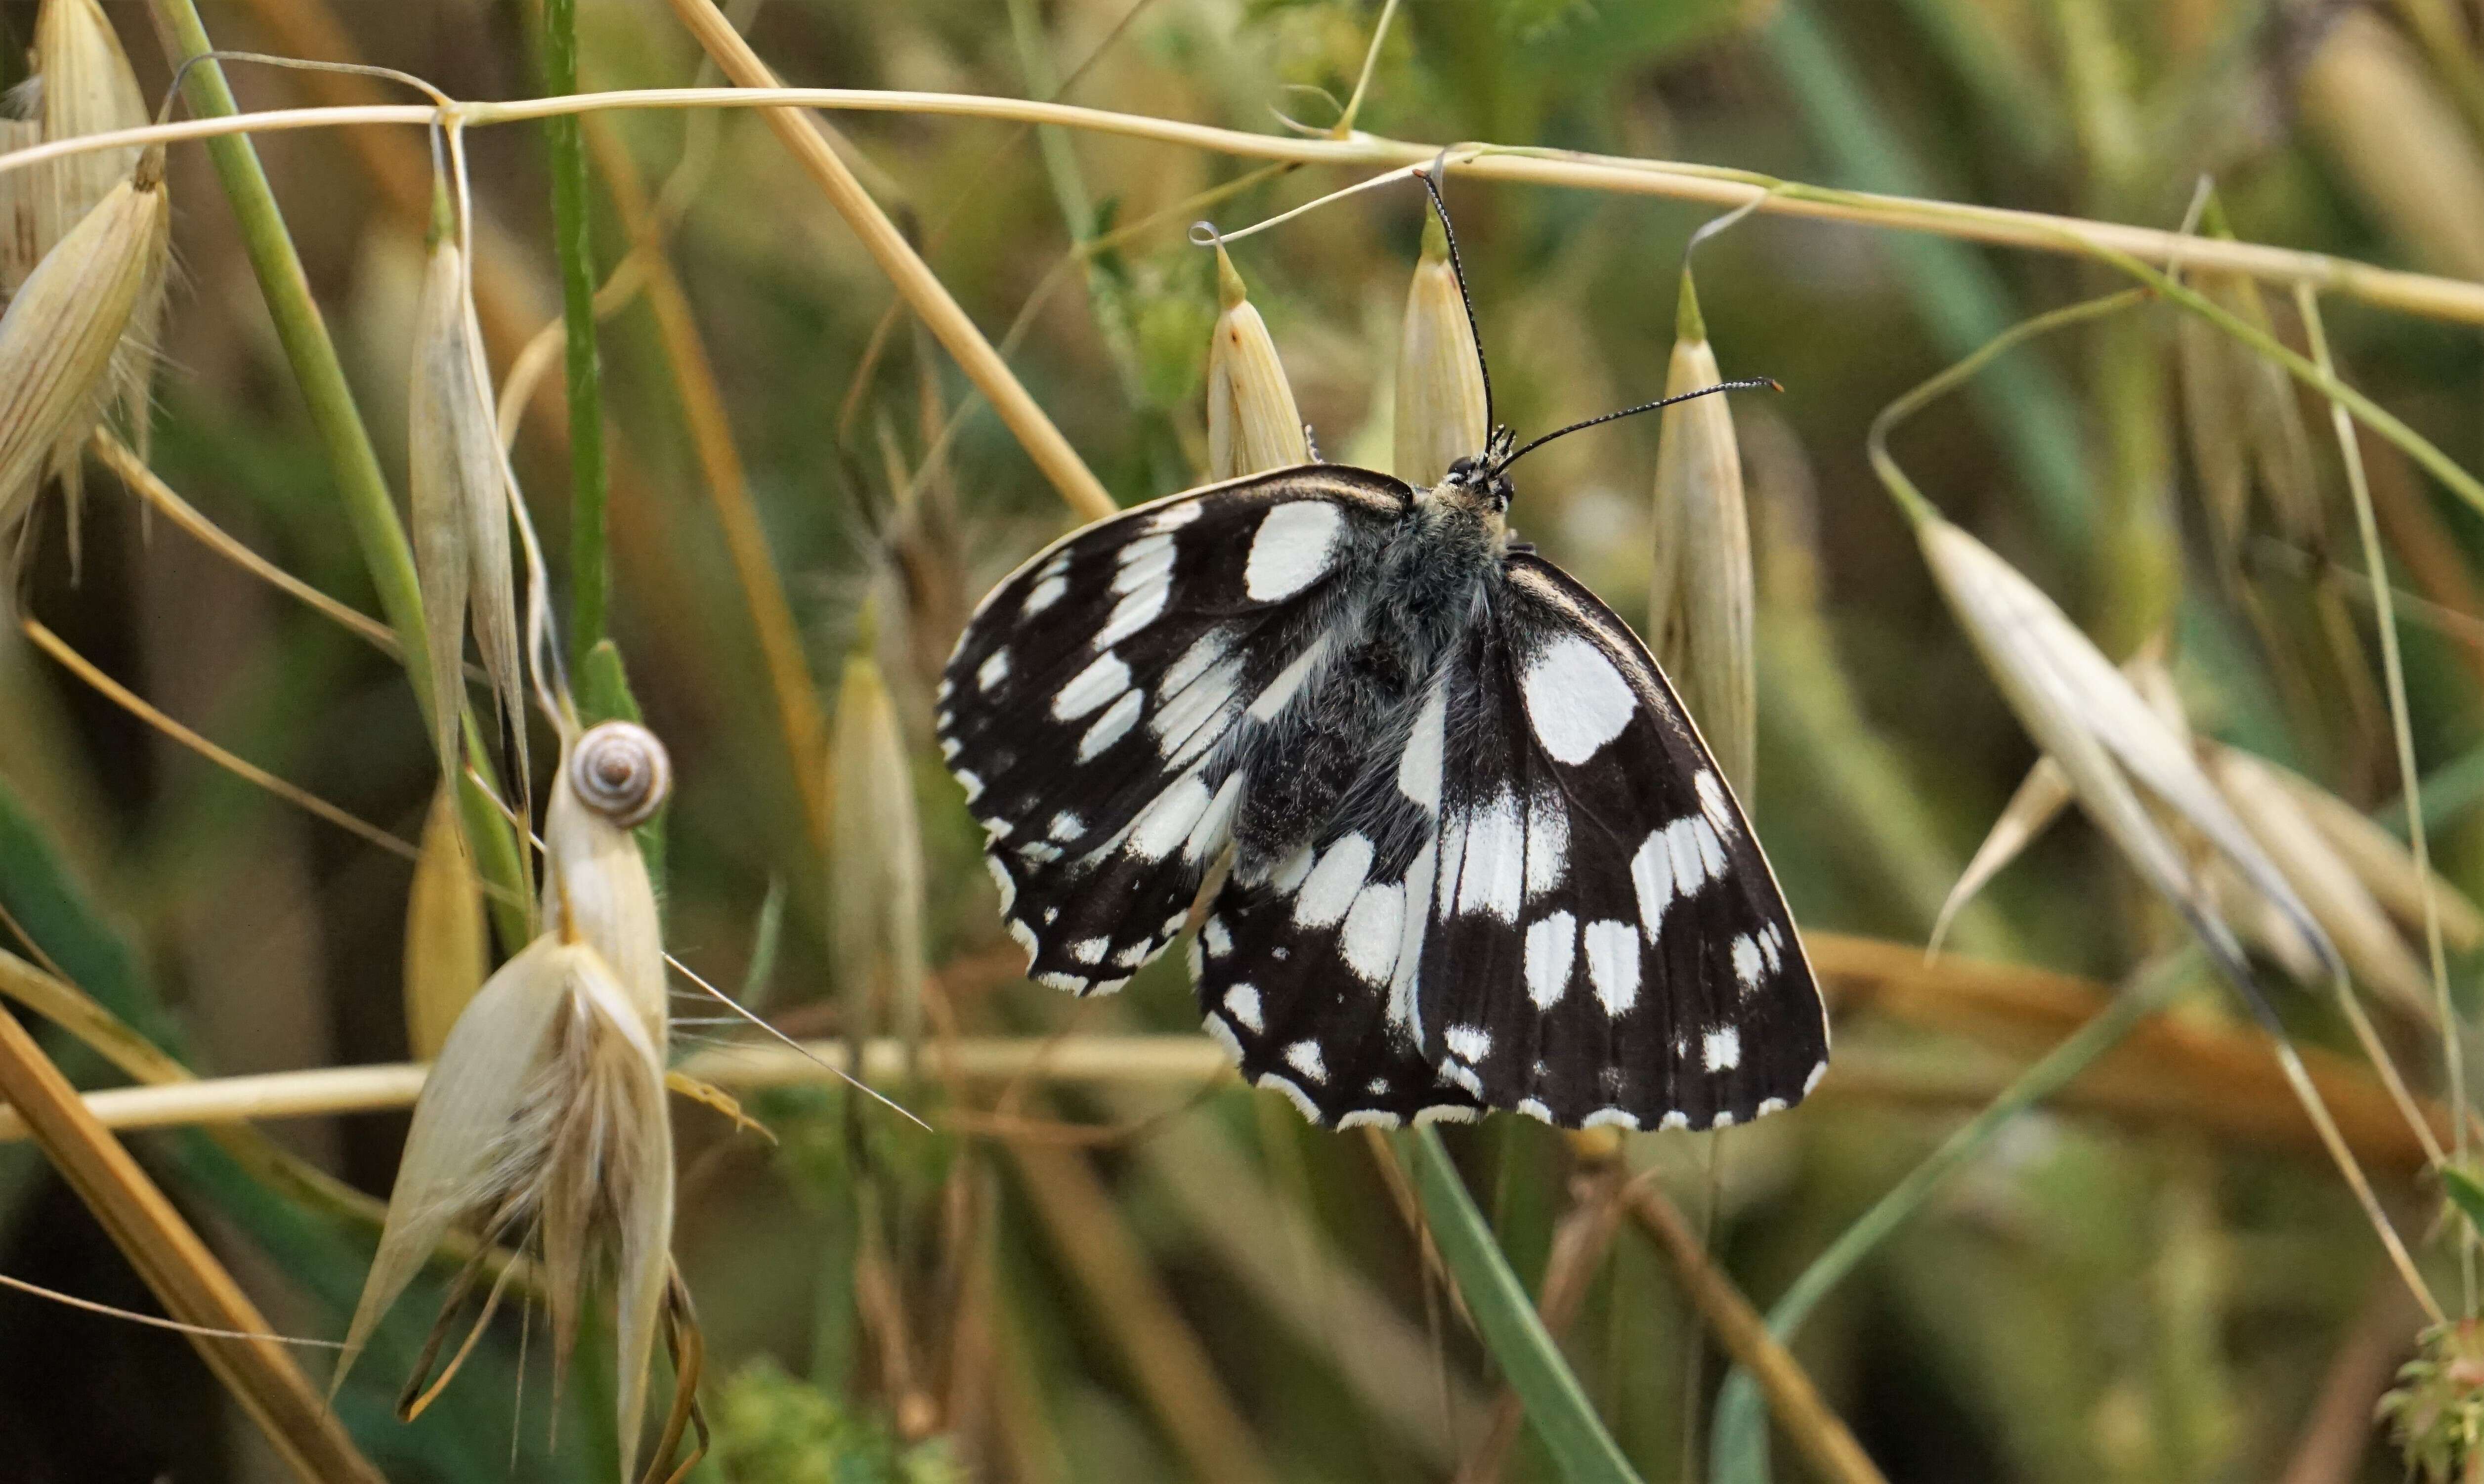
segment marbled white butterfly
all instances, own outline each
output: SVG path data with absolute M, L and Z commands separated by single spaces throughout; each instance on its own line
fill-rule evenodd
M 1502 428 L 1428 491 L 1372 471 L 1313 463 L 1159 499 L 1071 534 L 1034 556 L 982 602 L 938 688 L 941 747 L 984 828 L 1002 907 L 1037 980 L 1082 994 L 1116 990 L 1196 920 L 1189 958 L 1205 1024 L 1255 1085 L 1285 1093 L 1314 1123 L 1392 1125 L 1510 1108 L 1562 1126 L 1726 1127 L 1798 1102 L 1826 1067 L 1825 1011 L 1784 900 L 1743 815 L 1672 688 L 1630 628 L 1592 593 L 1506 532 L 1513 438 Z

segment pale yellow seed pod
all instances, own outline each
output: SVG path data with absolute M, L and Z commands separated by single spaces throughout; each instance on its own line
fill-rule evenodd
M 46 213 L 43 202 L 51 189 L 49 177 L 40 166 L 0 173 L 0 296 L 13 295 L 43 256 L 40 224 Z M 0 119 L 0 153 L 12 153 L 41 142 L 41 126 L 39 121 Z
M 1209 479 L 1218 481 L 1310 462 L 1310 451 L 1305 425 L 1272 339 L 1260 315 L 1249 302 L 1242 281 L 1220 245 L 1217 257 L 1222 310 L 1212 333 L 1207 388 Z
M 832 972 L 844 989 L 854 1026 L 883 1024 L 874 1008 L 875 999 L 886 1004 L 888 1027 L 910 1044 L 919 1037 L 924 987 L 928 972 L 924 934 L 925 884 L 920 826 L 906 749 L 892 699 L 867 638 L 857 644 L 846 663 L 834 723 L 829 764 L 828 919 Z
M 151 121 L 131 66 L 97 0 L 44 0 L 36 22 L 32 61 L 40 85 L 40 120 L 44 141 L 52 142 L 79 136 L 144 126 Z M 71 156 L 43 167 L 51 187 L 43 236 L 48 243 L 63 235 L 118 183 L 131 175 L 140 157 L 137 148 L 122 148 Z
M 651 880 L 632 829 L 650 819 L 670 794 L 671 770 L 665 748 L 646 728 L 628 721 L 608 721 L 588 730 L 566 746 L 554 780 L 546 818 L 543 908 L 547 930 L 563 940 L 592 945 L 625 986 L 651 1040 L 660 1048 L 665 1045 L 668 1022 L 665 973 L 659 915 Z
M 40 84 L 40 137 L 51 141 L 144 126 L 152 121 L 131 65 L 97 0 L 46 0 L 37 16 L 32 60 Z M 142 152 L 134 147 L 73 155 L 39 169 L 36 196 L 40 243 L 46 250 L 138 167 Z M 149 452 L 148 396 L 164 297 L 160 272 L 133 310 L 122 358 L 115 367 L 115 398 L 121 402 L 133 446 L 143 460 Z M 69 502 L 73 551 L 81 467 L 72 459 L 61 471 Z
M 1394 397 L 1392 473 L 1420 489 L 1438 484 L 1455 459 L 1481 453 L 1487 437 L 1488 411 L 1479 354 L 1454 269 L 1447 256 L 1445 233 L 1436 216 L 1427 216 L 1421 256 L 1410 284 L 1402 330 Z
M 463 696 L 464 637 L 470 609 L 479 650 L 503 717 L 524 716 L 506 474 L 459 250 L 449 231 L 438 231 L 418 300 L 409 388 L 409 480 L 414 547 L 428 626 L 430 670 L 436 701 L 435 741 L 446 773 L 457 772 L 459 702 Z
M 1648 619 L 1652 647 L 1739 797 L 1751 799 L 1756 750 L 1754 629 L 1755 589 L 1744 485 L 1730 406 L 1721 394 L 1683 403 L 1663 410 L 1654 489 L 1655 554 Z M 1721 381 L 1688 273 L 1682 280 L 1678 333 L 1663 391 L 1670 397 Z
M 111 372 L 137 310 L 162 284 L 168 245 L 168 205 L 161 185 L 161 156 L 148 155 L 133 179 L 117 185 L 45 255 L 0 315 L 0 532 L 14 527 L 47 472 L 74 475 L 80 450 L 113 391 Z
M 459 821 L 454 786 L 444 779 L 426 817 L 408 902 L 404 961 L 404 996 L 410 1052 L 416 1061 L 436 1059 L 453 1024 L 482 984 L 489 969 L 487 930 L 480 891 Z

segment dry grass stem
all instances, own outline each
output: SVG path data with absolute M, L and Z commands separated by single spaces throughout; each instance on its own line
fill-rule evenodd
M 51 657 L 97 692 L 158 731 L 218 766 L 298 807 L 390 852 L 413 861 L 420 858 L 418 848 L 250 763 L 178 722 L 107 676 L 39 621 L 30 617 L 20 620 L 20 630 Z
M 1768 1331 L 1765 1320 L 1709 1256 L 1703 1242 L 1675 1206 L 1648 1180 L 1641 1178 L 1629 1185 L 1623 1198 L 1631 1218 L 1653 1241 L 1721 1348 L 1756 1379 L 1771 1412 L 1803 1457 L 1822 1478 L 1841 1484 L 1886 1484 L 1844 1422 L 1824 1401 L 1807 1373 Z
M 831 147 L 817 121 L 792 108 L 770 108 L 764 117 L 815 180 L 901 293 L 991 405 L 1039 468 L 1081 519 L 1097 520 L 1116 513 L 1118 505 L 986 337 Z M 671 0 L 676 14 L 731 80 L 744 88 L 775 88 L 776 78 L 712 0 Z
M 278 1453 L 307 1484 L 385 1484 L 381 1474 L 361 1454 L 246 1295 L 141 1167 L 97 1120 L 13 1014 L 0 1010 L 0 1094 L 176 1319 L 204 1329 L 244 1333 L 265 1337 L 240 1340 L 192 1333 L 187 1337 Z
M 1528 148 L 1464 145 L 1450 168 L 1476 179 L 1553 185 L 1737 207 L 1757 202 L 1761 212 L 1911 231 L 2045 253 L 2088 256 L 2118 252 L 2168 269 L 2225 270 L 2278 283 L 2301 283 L 2410 314 L 2484 325 L 2484 283 L 2386 268 L 2322 254 L 2044 213 L 1862 192 L 1823 190 L 1720 167 Z M 1395 167 L 1429 164 L 1441 147 L 1359 134 L 1345 141 L 1267 135 L 1082 106 L 986 95 L 894 90 L 790 89 L 753 82 L 748 88 L 629 90 L 455 106 L 465 125 L 484 126 L 611 109 L 766 108 L 920 114 L 1057 124 L 1240 156 L 1303 164 Z M 0 158 L 0 173 L 94 149 L 214 138 L 231 134 L 347 126 L 430 124 L 437 110 L 402 104 L 263 111 L 147 126 L 104 138 L 40 145 Z M 729 45 L 745 71 L 764 67 L 735 34 Z

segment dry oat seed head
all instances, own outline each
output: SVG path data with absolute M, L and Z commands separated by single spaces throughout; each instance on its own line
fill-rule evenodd
M 2256 764 L 2286 791 L 2331 850 L 2336 851 L 2365 888 L 2401 924 L 2419 934 L 2424 921 L 2426 889 L 2431 893 L 2445 944 L 2454 952 L 2469 953 L 2484 942 L 2484 914 L 2463 891 L 2438 873 L 2419 873 L 2406 842 L 2349 803 L 2304 776 L 2261 758 Z
M 2075 797 L 2138 870 L 2191 918 L 2218 950 L 2238 964 L 2239 951 L 2186 859 L 2130 787 L 2134 778 L 2162 806 L 2214 848 L 2262 895 L 2296 922 L 2333 974 L 2340 967 L 2335 948 L 2294 890 L 2200 768 L 2191 745 L 2036 585 L 1968 533 L 1927 510 L 1910 507 L 1928 564 L 1954 612 L 2003 694 L 2039 747 L 2058 764 Z
M 56 472 L 73 482 L 84 444 L 115 390 L 111 375 L 140 307 L 161 291 L 168 241 L 168 205 L 161 185 L 161 154 L 149 153 L 131 179 L 115 186 L 42 258 L 0 315 L 0 534 L 17 526 L 45 476 Z
M 2436 1007 L 2429 972 L 2342 852 L 2333 847 L 2272 765 L 2238 749 L 2211 743 L 2204 750 L 2211 775 L 2281 868 L 2336 947 L 2354 977 L 2419 1024 L 2433 1024 Z
M 40 137 L 47 142 L 143 126 L 152 121 L 131 66 L 107 16 L 95 0 L 45 0 L 37 20 L 32 60 L 40 84 Z M 47 250 L 116 185 L 139 169 L 141 150 L 127 148 L 70 156 L 36 170 L 40 250 Z M 160 274 L 136 306 L 114 376 L 131 445 L 144 461 L 151 450 L 148 398 L 163 305 L 163 282 Z M 73 463 L 62 472 L 74 533 L 80 492 L 79 468 Z
M 1213 327 L 1207 384 L 1210 480 L 1218 481 L 1310 462 L 1310 452 L 1305 425 L 1269 332 L 1257 310 L 1248 302 L 1246 288 L 1221 244 L 1216 251 L 1222 310 Z
M 630 1484 L 669 1261 L 674 1178 L 662 1042 L 651 1038 L 631 993 L 594 947 L 547 933 L 495 973 L 458 1018 L 418 1100 L 380 1242 L 331 1386 L 339 1385 L 381 1319 L 459 1218 L 473 1218 L 493 1240 L 528 1235 L 539 1256 L 554 1332 L 556 1372 L 563 1367 L 575 1338 L 582 1294 L 599 1274 L 608 1275 L 618 1344 L 617 1395 L 622 1484 Z
M 1741 798 L 1751 798 L 1755 767 L 1754 580 L 1744 486 L 1731 408 L 1723 395 L 1683 402 L 1662 411 L 1654 489 L 1655 542 L 1649 622 L 1652 648 Z M 1679 337 L 1673 349 L 1663 393 L 1672 397 L 1723 380 L 1701 320 L 1690 275 L 1682 278 Z
M 608 721 L 588 730 L 565 748 L 546 815 L 543 912 L 547 931 L 565 941 L 593 945 L 626 988 L 651 1040 L 664 1045 L 667 1022 L 665 974 L 658 911 L 652 883 L 632 829 L 651 816 L 669 794 L 672 770 L 663 745 L 645 727 L 627 721 Z
M 920 826 L 906 747 L 887 686 L 867 638 L 846 661 L 829 755 L 828 909 L 832 968 L 856 1027 L 885 1026 L 911 1043 L 919 1033 L 924 984 L 928 974 L 924 934 L 925 880 Z
M 469 612 L 500 715 L 522 738 L 524 711 L 514 576 L 508 529 L 511 498 L 467 292 L 463 257 L 452 234 L 435 234 L 418 303 L 408 391 L 410 502 L 415 552 L 428 627 L 430 671 L 435 701 L 435 742 L 446 777 L 459 773 L 458 719 L 464 696 L 463 657 Z
M 1419 489 L 1439 483 L 1454 460 L 1482 451 L 1489 431 L 1480 358 L 1455 274 L 1447 256 L 1445 235 L 1437 217 L 1427 212 L 1421 256 L 1409 286 L 1395 380 L 1392 473 Z
M 437 1058 L 455 1020 L 476 992 L 488 973 L 488 933 L 478 880 L 466 848 L 453 784 L 443 779 L 427 814 L 408 900 L 404 967 L 404 993 L 410 1052 L 416 1061 Z

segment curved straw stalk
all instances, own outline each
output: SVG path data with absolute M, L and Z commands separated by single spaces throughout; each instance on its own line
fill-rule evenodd
M 2114 252 L 2171 268 L 2236 273 L 2288 285 L 2299 283 L 2410 314 L 2484 325 L 2484 283 L 2391 269 L 2311 252 L 2043 213 L 1819 188 L 1749 173 L 1674 162 L 1478 144 L 1461 147 L 1449 169 L 1479 179 L 1553 185 L 1738 206 L 1754 203 L 1761 212 L 1909 231 L 2050 253 L 2098 256 Z M 1305 164 L 1394 167 L 1431 162 L 1443 147 L 1359 134 L 1343 140 L 1275 136 L 1074 105 L 979 95 L 888 90 L 753 88 L 621 90 L 541 99 L 461 103 L 453 111 L 467 126 L 484 126 L 612 109 L 785 108 L 964 117 L 1052 124 L 1200 148 L 1235 156 Z M 235 134 L 352 125 L 429 126 L 441 111 L 409 104 L 280 110 L 187 121 L 38 146 L 0 156 L 0 173 L 93 149 L 209 139 Z

